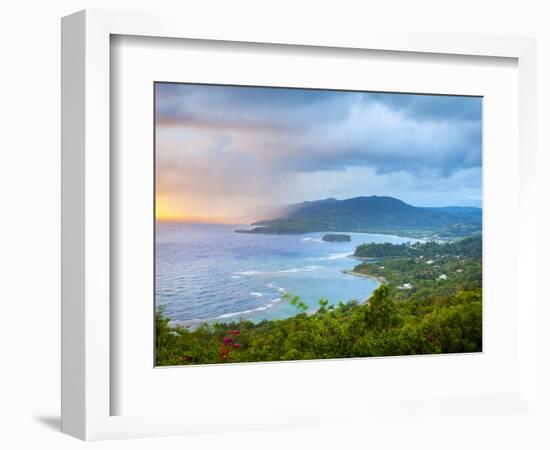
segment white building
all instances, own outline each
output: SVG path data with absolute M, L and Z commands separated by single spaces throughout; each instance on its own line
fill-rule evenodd
M 438 278 L 438 280 L 445 280 L 447 279 L 447 275 L 445 274 L 441 274 Z

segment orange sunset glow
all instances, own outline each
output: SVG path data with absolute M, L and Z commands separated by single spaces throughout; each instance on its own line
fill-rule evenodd
M 191 202 L 176 198 L 157 195 L 155 209 L 155 217 L 157 222 L 175 222 L 198 223 L 209 223 L 230 224 L 243 223 L 247 221 L 242 218 L 228 216 L 224 216 L 206 211 L 202 208 L 194 206 Z
M 155 146 L 156 170 L 156 221 L 169 221 L 232 224 L 249 224 L 272 217 L 275 209 L 313 199 L 345 198 L 382 192 L 411 203 L 427 206 L 455 205 L 478 206 L 480 202 L 481 161 L 480 157 L 481 101 L 464 98 L 421 96 L 398 96 L 380 93 L 337 92 L 310 90 L 174 84 L 156 84 Z M 433 180 L 437 180 L 438 189 L 433 189 Z M 428 184 L 424 173 L 431 176 Z
M 155 211 L 155 216 L 157 221 L 175 221 L 184 220 L 185 216 L 179 211 L 165 201 L 163 201 L 162 197 L 157 196 L 156 200 Z

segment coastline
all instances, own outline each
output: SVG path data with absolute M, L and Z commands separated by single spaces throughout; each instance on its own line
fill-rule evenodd
M 217 323 L 227 324 L 244 320 L 250 320 L 255 324 L 257 324 L 263 320 L 271 321 L 284 320 L 294 317 L 294 315 L 290 315 L 286 317 L 270 319 L 264 319 L 256 321 L 246 316 L 253 316 L 254 311 L 248 311 L 244 311 L 234 316 L 234 320 L 226 320 L 230 317 L 218 317 L 199 319 L 180 320 L 176 319 L 169 322 L 168 327 L 175 329 L 181 327 L 193 331 L 202 325 L 207 324 L 209 325 Z M 376 289 L 381 285 L 388 282 L 382 277 L 378 277 L 366 274 L 355 272 L 351 269 L 341 269 L 340 273 L 364 278 L 368 278 L 378 283 Z M 315 315 L 319 311 L 319 307 L 306 312 L 307 316 Z M 282 306 L 286 303 L 283 301 L 279 301 L 272 303 L 272 307 Z M 356 300 L 359 304 L 367 302 L 370 297 L 359 300 Z
M 298 246 L 301 250 L 297 262 L 283 260 L 290 269 L 283 270 L 273 269 L 274 276 L 267 276 L 270 270 L 262 265 L 252 265 L 235 269 L 230 274 L 239 273 L 234 271 L 241 270 L 245 275 L 230 278 L 246 278 L 233 282 L 247 285 L 246 274 L 254 277 L 265 278 L 264 284 L 271 280 L 275 282 L 280 279 L 302 277 L 298 272 L 302 271 L 304 264 L 319 264 L 319 268 L 326 270 L 330 269 L 330 275 L 322 279 L 330 278 L 335 280 L 328 282 L 330 289 L 337 291 L 330 296 L 331 303 L 337 304 L 337 300 L 365 302 L 383 282 L 378 278 L 357 273 L 353 273 L 353 268 L 357 264 L 350 261 L 355 260 L 363 261 L 362 257 L 354 257 L 352 253 L 359 243 L 372 241 L 375 236 L 371 233 L 359 233 L 353 232 L 354 240 L 339 246 L 322 245 L 303 243 L 299 239 L 282 236 L 281 241 L 284 249 L 288 245 L 292 248 Z M 172 328 L 181 327 L 194 330 L 203 324 L 226 323 L 231 323 L 243 320 L 258 323 L 264 320 L 273 321 L 293 317 L 295 311 L 286 311 L 288 302 L 271 299 L 272 291 L 261 284 L 266 291 L 264 298 L 249 300 L 248 291 L 261 291 L 260 287 L 254 285 L 241 295 L 249 304 L 232 305 L 232 298 L 229 299 L 227 308 L 222 302 L 223 296 L 218 296 L 221 307 L 215 306 L 208 314 L 199 312 L 191 319 L 188 314 L 171 314 L 171 310 L 165 311 L 166 317 L 172 317 L 168 325 Z M 215 231 L 206 230 L 216 239 L 220 238 L 227 239 L 228 234 L 235 230 L 232 225 L 216 225 Z M 323 294 L 313 298 L 313 294 L 309 294 L 309 286 L 303 287 L 309 307 L 308 315 L 317 313 L 318 307 L 318 300 Z M 338 280 L 338 274 L 342 272 L 372 280 L 372 282 Z M 319 231 L 305 234 L 306 235 L 320 235 Z M 334 283 L 344 283 L 341 288 Z M 218 227 L 224 227 L 222 231 L 218 232 Z M 314 260 L 324 260 L 321 262 L 310 262 Z M 348 290 L 354 291 L 347 296 Z M 192 228 L 190 232 L 195 232 L 196 228 Z M 287 284 L 280 284 L 288 289 Z M 237 243 L 241 240 L 230 240 Z M 296 292 L 301 292 L 298 286 Z M 275 295 L 280 296 L 280 292 Z
M 360 277 L 369 278 L 381 284 L 386 284 L 387 280 L 383 277 L 376 276 L 357 272 L 356 272 L 352 270 L 344 269 L 340 271 L 342 272 L 341 273 Z
M 351 255 L 347 255 L 347 259 L 348 258 L 361 261 L 367 261 L 369 259 L 377 259 L 375 258 L 365 257 L 361 257 L 350 254 Z
M 395 232 L 391 232 L 385 233 L 378 230 L 376 232 L 362 231 L 348 231 L 320 230 L 298 231 L 286 232 L 262 231 L 259 229 L 268 228 L 263 226 L 258 226 L 246 229 L 234 229 L 234 233 L 251 234 L 278 235 L 302 235 L 316 233 L 337 233 L 360 234 L 366 234 L 375 236 L 399 238 L 400 239 L 409 239 L 413 241 L 425 242 L 430 240 L 430 238 L 425 236 L 417 237 L 405 234 L 395 234 Z

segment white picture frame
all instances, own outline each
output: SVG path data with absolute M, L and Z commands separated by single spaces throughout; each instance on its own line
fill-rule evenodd
M 156 436 L 216 431 L 229 431 L 327 423 L 388 413 L 390 407 L 381 400 L 368 404 L 361 402 L 333 405 L 329 412 L 312 403 L 298 409 L 292 405 L 277 405 L 276 414 L 260 411 L 247 417 L 246 421 L 226 420 L 225 415 L 214 412 L 206 415 L 187 410 L 168 414 L 145 414 L 113 415 L 112 395 L 117 386 L 112 382 L 111 369 L 113 355 L 111 337 L 115 332 L 110 303 L 112 284 L 110 267 L 111 255 L 111 184 L 115 176 L 110 169 L 110 111 L 112 96 L 110 89 L 110 40 L 112 35 L 154 37 L 263 44 L 282 44 L 338 50 L 357 49 L 399 52 L 509 58 L 517 60 L 519 83 L 518 111 L 519 151 L 517 195 L 520 231 L 536 229 L 534 184 L 535 160 L 535 44 L 533 39 L 428 33 L 424 34 L 374 30 L 333 34 L 329 31 L 313 32 L 254 23 L 236 29 L 229 24 L 221 22 L 209 27 L 190 18 L 167 15 L 88 10 L 65 17 L 62 23 L 62 125 L 62 396 L 62 430 L 66 433 L 87 440 Z M 408 414 L 412 416 L 435 403 L 442 414 L 496 414 L 504 408 L 521 413 L 536 410 L 536 341 L 536 293 L 533 285 L 524 287 L 525 300 L 518 304 L 518 326 L 520 368 L 517 389 L 499 394 L 420 399 L 408 404 Z M 531 262 L 518 265 L 518 280 L 525 280 L 536 271 L 536 235 L 525 231 L 517 244 L 518 260 Z

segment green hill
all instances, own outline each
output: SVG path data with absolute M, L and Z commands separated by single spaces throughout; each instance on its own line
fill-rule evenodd
M 249 233 L 286 234 L 296 234 L 322 231 L 388 233 L 407 235 L 427 235 L 440 234 L 441 238 L 468 236 L 481 232 L 482 212 L 480 208 L 466 207 L 417 207 L 406 203 L 396 198 L 380 196 L 370 196 L 339 200 L 331 198 L 323 200 L 305 202 L 288 206 L 280 217 L 273 220 L 265 220 L 253 223 L 251 229 L 235 231 Z

